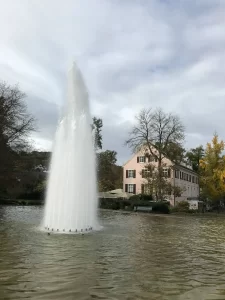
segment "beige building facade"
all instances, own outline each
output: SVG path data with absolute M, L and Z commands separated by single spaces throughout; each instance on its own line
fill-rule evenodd
M 191 164 L 183 163 L 178 165 L 173 163 L 172 161 L 165 157 L 163 160 L 163 164 L 164 174 L 167 179 L 173 186 L 177 186 L 181 188 L 183 193 L 178 197 L 174 197 L 174 195 L 167 195 L 167 200 L 173 205 L 179 201 L 193 199 L 197 199 L 199 196 L 199 178 L 197 173 L 193 171 Z M 136 194 L 145 193 L 145 185 L 147 182 L 144 175 L 146 170 L 145 166 L 150 163 L 157 168 L 158 164 L 157 159 L 150 155 L 146 155 L 147 149 L 143 149 L 135 154 L 128 162 L 124 164 L 123 169 L 123 188 L 124 192 Z

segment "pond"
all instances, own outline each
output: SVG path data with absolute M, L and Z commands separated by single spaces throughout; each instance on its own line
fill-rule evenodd
M 101 231 L 84 235 L 72 235 L 54 234 L 48 235 L 38 229 L 43 213 L 43 207 L 13 207 L 1 206 L 0 211 L 0 299 L 41 299 L 46 300 L 50 299 L 59 300 L 74 299 L 78 300 L 95 299 L 115 299 L 128 300 L 146 299 L 161 300 L 194 299 L 198 300 L 225 299 L 225 216 L 188 216 L 156 215 L 137 213 L 127 213 L 111 211 L 98 211 L 103 228 Z

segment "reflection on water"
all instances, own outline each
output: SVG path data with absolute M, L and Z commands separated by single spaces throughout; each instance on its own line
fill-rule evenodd
M 225 299 L 225 217 L 212 217 L 190 216 L 185 217 L 169 216 L 156 216 L 145 214 L 132 214 L 108 211 L 101 211 L 100 216 L 104 227 L 102 231 L 83 236 L 79 235 L 49 235 L 36 229 L 42 217 L 42 207 L 0 207 L 0 299 L 56 299 L 119 299 L 123 300 L 142 299 L 179 300 L 194 299 L 198 300 Z

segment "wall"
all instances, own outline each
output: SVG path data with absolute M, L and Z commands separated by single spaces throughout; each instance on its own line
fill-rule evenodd
M 192 182 L 192 176 L 194 176 L 195 180 L 198 175 L 193 171 L 189 169 L 185 168 L 181 166 L 176 166 L 177 170 L 178 172 L 179 170 L 179 178 L 175 178 L 175 170 L 173 170 L 171 180 L 174 186 L 176 186 L 180 187 L 183 191 L 180 197 L 176 197 L 175 199 L 175 203 L 176 202 L 187 200 L 187 198 L 195 198 L 199 197 L 199 184 L 195 182 Z M 188 180 L 184 180 L 180 178 L 180 172 L 184 172 L 183 173 L 191 176 L 191 182 Z M 170 201 L 173 206 L 174 204 L 174 198 L 173 194 L 170 198 Z

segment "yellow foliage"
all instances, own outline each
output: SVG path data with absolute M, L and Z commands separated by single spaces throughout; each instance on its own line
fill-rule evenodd
M 200 160 L 201 176 L 202 174 L 201 180 L 203 188 L 210 199 L 214 200 L 218 200 L 225 196 L 225 157 L 223 154 L 225 147 L 225 143 L 221 140 L 220 142 L 216 133 L 213 138 L 211 143 L 207 143 L 204 157 Z

